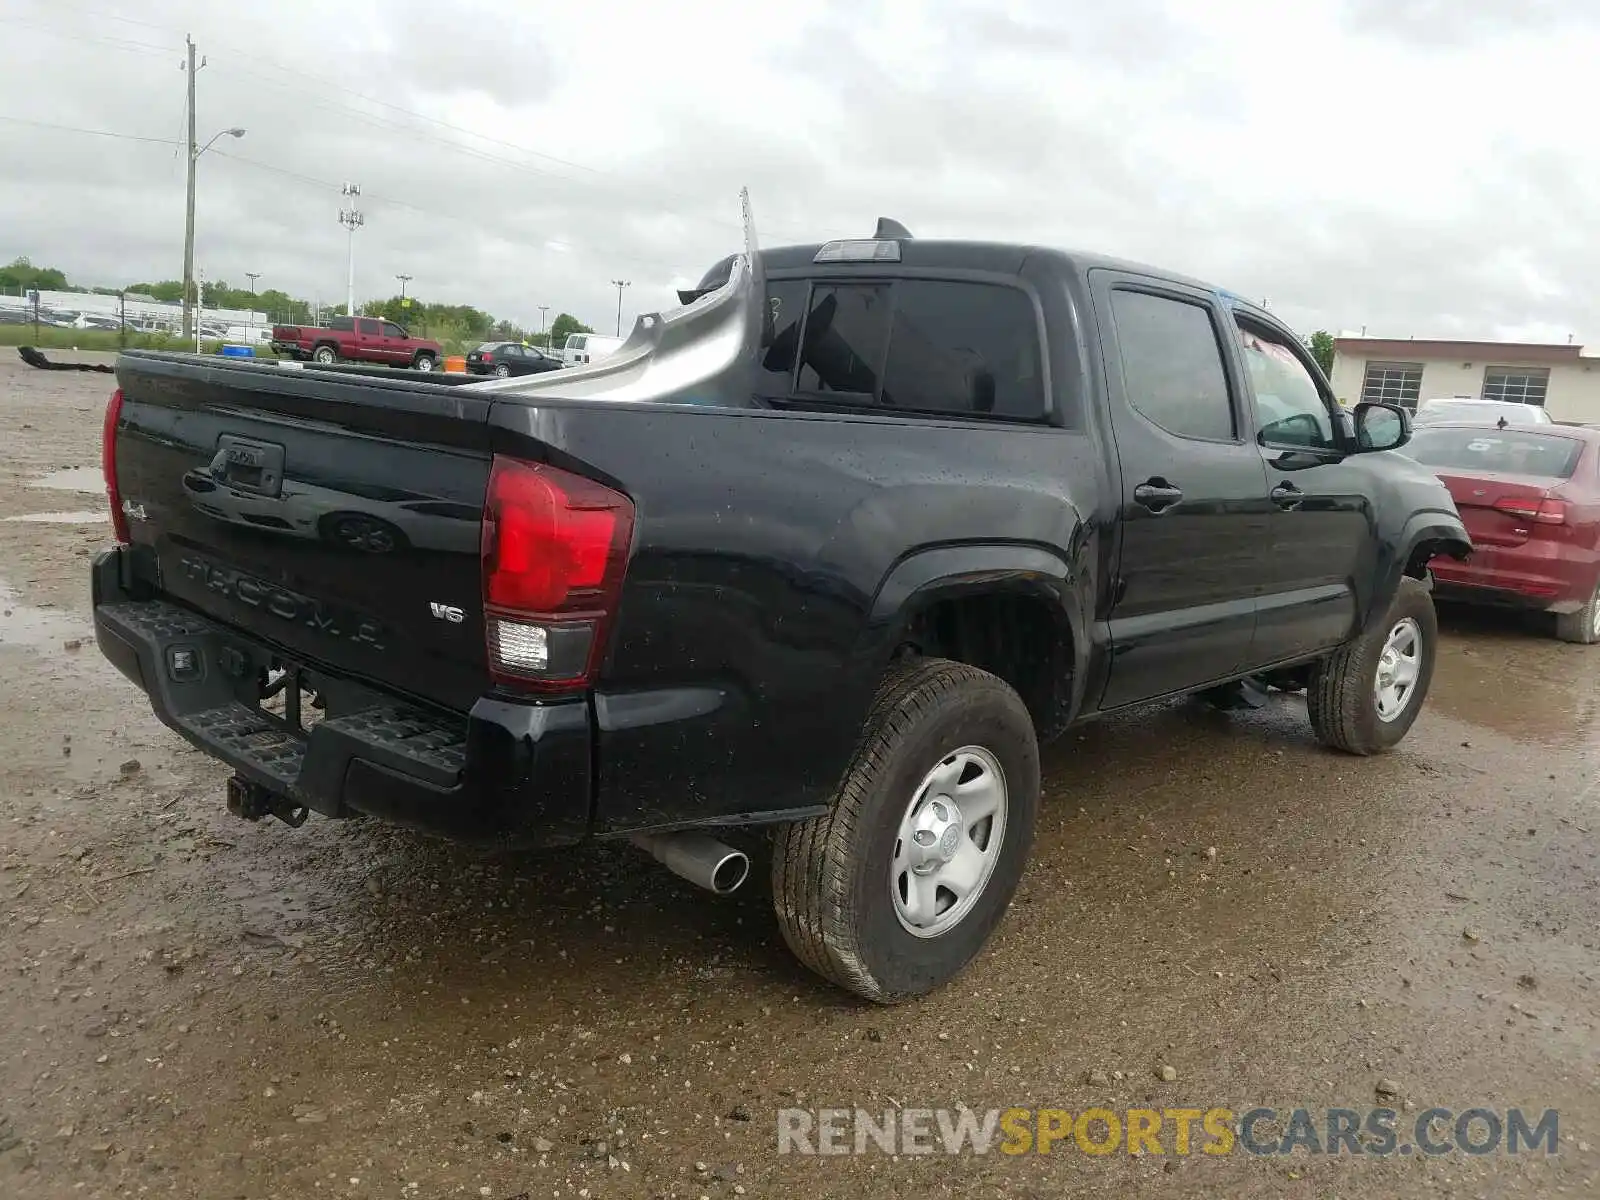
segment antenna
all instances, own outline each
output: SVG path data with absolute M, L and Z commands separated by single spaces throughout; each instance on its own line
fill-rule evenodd
M 879 217 L 873 237 L 880 240 L 899 240 L 912 239 L 913 235 L 899 222 L 887 217 Z

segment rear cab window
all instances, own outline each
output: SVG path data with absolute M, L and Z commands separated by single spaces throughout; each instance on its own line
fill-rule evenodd
M 1048 412 L 1036 312 L 1031 296 L 1021 288 L 1000 283 L 914 278 L 871 280 L 813 278 L 770 281 L 768 288 L 768 329 L 756 387 L 762 397 L 910 415 L 1040 421 Z

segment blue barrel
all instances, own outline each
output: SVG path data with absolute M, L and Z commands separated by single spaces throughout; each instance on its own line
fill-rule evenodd
M 254 347 L 247 345 L 234 345 L 224 344 L 220 350 L 220 355 L 228 357 L 251 358 L 255 357 Z

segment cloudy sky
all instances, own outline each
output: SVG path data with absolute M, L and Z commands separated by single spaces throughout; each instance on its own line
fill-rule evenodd
M 182 274 L 183 157 L 182 37 L 191 32 L 209 64 L 199 75 L 198 136 L 245 126 L 201 160 L 197 256 L 206 276 L 342 301 L 346 263 L 338 184 L 359 181 L 367 225 L 356 235 L 357 297 L 393 294 L 404 272 L 414 295 L 474 304 L 537 329 L 541 304 L 607 329 L 615 320 L 615 279 L 630 279 L 625 315 L 670 305 L 671 292 L 739 245 L 737 189 L 749 186 L 763 244 L 868 233 L 879 214 L 901 219 L 916 235 L 1004 239 L 1092 249 L 1173 267 L 1267 302 L 1295 325 L 1379 334 L 1600 340 L 1600 120 L 1600 2 L 1581 0 L 798 0 L 768 8 L 736 0 L 560 4 L 504 0 L 263 0 L 255 5 L 191 0 L 0 0 L 0 261 L 23 253 L 84 283 L 115 284 Z

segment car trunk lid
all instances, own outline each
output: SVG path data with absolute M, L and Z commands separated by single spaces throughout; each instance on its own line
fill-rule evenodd
M 198 359 L 126 355 L 117 367 L 124 398 L 115 448 L 116 475 L 137 560 L 162 592 L 273 644 L 294 665 L 323 668 L 465 709 L 487 684 L 480 555 L 483 502 L 492 459 L 486 422 L 491 401 L 454 388 L 408 381 L 350 380 L 251 366 L 221 367 Z
M 1468 474 L 1452 471 L 1437 471 L 1438 476 L 1450 492 L 1470 536 L 1475 546 L 1516 546 L 1563 522 L 1553 519 L 1561 508 L 1557 493 L 1562 481 L 1544 477 L 1489 473 Z

